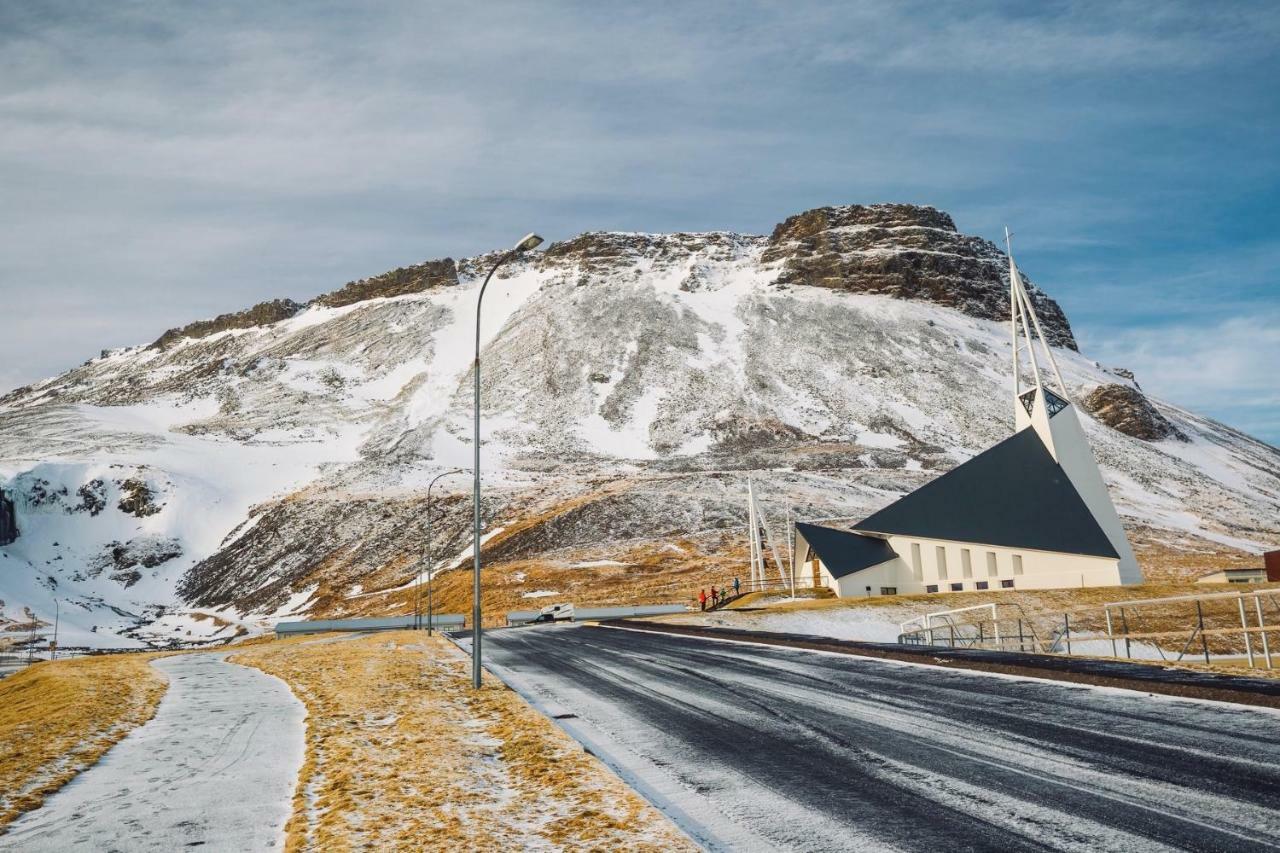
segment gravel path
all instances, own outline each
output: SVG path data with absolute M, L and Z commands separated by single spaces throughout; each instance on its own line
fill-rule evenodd
M 283 682 L 256 670 L 225 662 L 225 654 L 189 654 L 158 659 L 151 664 L 167 674 L 170 684 L 154 718 L 113 747 L 102 760 L 48 799 L 44 806 L 18 819 L 0 839 L 1 850 L 42 851 L 170 851 L 182 848 L 247 851 L 282 849 L 295 781 L 304 756 L 304 708 Z
M 1273 710 L 1210 703 L 851 656 L 605 628 L 556 626 L 493 631 L 486 636 L 486 661 L 497 675 L 580 739 L 708 849 L 835 850 L 1155 850 L 1280 851 L 1280 714 Z

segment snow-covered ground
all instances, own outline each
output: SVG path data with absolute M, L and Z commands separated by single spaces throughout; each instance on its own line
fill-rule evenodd
M 188 848 L 235 851 L 283 849 L 285 824 L 291 813 L 295 781 L 303 760 L 305 709 L 283 682 L 254 669 L 227 663 L 221 653 L 170 656 L 152 662 L 170 681 L 153 720 L 134 730 L 94 765 L 46 800 L 42 807 L 17 819 L 0 842 L 5 849 L 44 853 L 115 850 L 168 852 Z

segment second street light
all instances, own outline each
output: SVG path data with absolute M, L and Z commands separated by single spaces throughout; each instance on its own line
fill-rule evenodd
M 432 584 L 434 572 L 431 543 L 432 533 L 432 490 L 436 482 L 446 476 L 462 472 L 463 469 L 456 468 L 437 475 L 429 482 L 426 501 L 426 528 L 423 563 L 427 574 L 427 628 L 429 635 L 433 634 L 433 609 Z M 414 620 L 415 629 L 421 629 L 421 593 L 422 569 L 418 573 L 415 593 Z
M 497 260 L 487 274 L 478 294 L 476 306 L 476 322 L 475 355 L 473 367 L 474 379 L 474 486 L 473 497 L 474 519 L 473 542 L 473 613 L 472 676 L 473 688 L 480 689 L 482 680 L 481 653 L 482 634 L 481 625 L 482 612 L 481 599 L 481 481 L 480 454 L 481 432 L 480 422 L 481 410 L 481 307 L 484 294 L 490 280 L 499 267 L 513 257 L 534 248 L 542 243 L 542 238 L 534 233 L 529 233 Z

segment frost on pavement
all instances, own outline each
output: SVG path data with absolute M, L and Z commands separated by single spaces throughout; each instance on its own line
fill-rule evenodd
M 163 851 L 199 846 L 230 850 L 283 849 L 284 830 L 303 753 L 303 707 L 283 682 L 250 668 L 225 663 L 220 655 L 200 654 L 162 658 L 152 663 L 169 678 L 169 687 L 152 719 L 129 734 L 99 761 L 31 812 L 11 824 L 3 842 L 19 850 L 46 851 L 81 849 Z

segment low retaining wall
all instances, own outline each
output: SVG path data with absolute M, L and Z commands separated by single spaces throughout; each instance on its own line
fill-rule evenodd
M 311 620 L 287 622 L 281 622 L 276 625 L 276 637 L 327 632 L 365 632 L 395 630 L 425 629 L 428 625 L 427 616 L 417 616 L 323 620 Z M 432 627 L 441 630 L 456 630 L 465 626 L 465 617 L 460 614 L 436 614 L 431 619 Z

